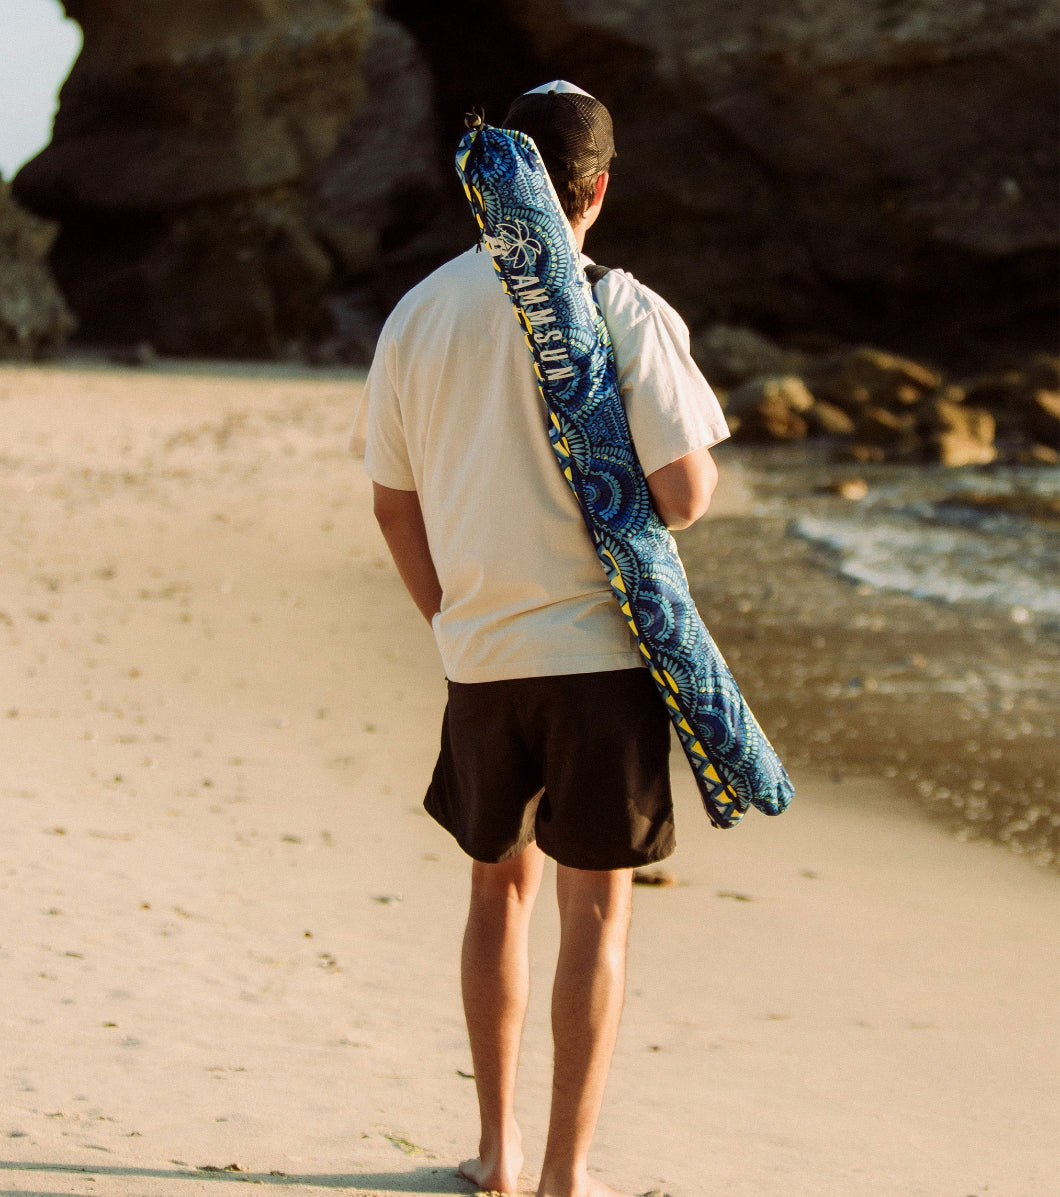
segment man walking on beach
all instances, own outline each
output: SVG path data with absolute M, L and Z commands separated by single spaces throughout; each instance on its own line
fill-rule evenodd
M 666 857 L 675 845 L 668 767 L 670 723 L 587 535 L 577 503 L 557 466 L 524 337 L 487 254 L 469 250 L 436 271 L 401 299 L 382 331 L 355 429 L 374 488 L 374 511 L 402 579 L 436 636 L 449 685 L 440 754 L 424 806 L 472 858 L 471 901 L 462 954 L 462 989 L 481 1117 L 479 1155 L 461 1165 L 461 1173 L 480 1188 L 515 1195 L 524 1157 L 513 1107 L 519 1047 L 529 988 L 528 929 L 546 855 L 556 860 L 561 939 L 551 1003 L 555 1054 L 550 1124 L 537 1197 L 616 1197 L 616 1191 L 588 1175 L 588 1157 L 620 1019 L 634 868 Z M 718 476 L 709 449 L 728 434 L 718 402 L 689 356 L 687 328 L 666 303 L 623 271 L 611 270 L 595 288 L 614 348 L 617 376 L 638 456 L 659 514 L 670 528 L 686 528 L 706 511 Z M 580 248 L 604 201 L 614 149 L 611 119 L 604 105 L 569 83 L 557 80 L 516 99 L 502 125 L 534 137 Z

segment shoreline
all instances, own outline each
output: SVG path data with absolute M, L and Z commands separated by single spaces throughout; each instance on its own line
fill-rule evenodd
M 0 784 L 6 815 L 0 854 L 0 952 L 5 978 L 0 1075 L 0 1192 L 25 1197 L 177 1197 L 250 1181 L 300 1194 L 469 1194 L 452 1170 L 473 1148 L 476 1129 L 457 973 L 468 863 L 419 806 L 435 753 L 444 686 L 430 631 L 408 601 L 370 516 L 369 484 L 344 447 L 357 396 L 349 379 L 190 376 L 187 372 L 0 369 L 0 411 L 4 424 L 0 637 L 8 669 L 0 709 Z M 681 884 L 637 891 L 626 1012 L 593 1160 L 601 1177 L 631 1193 L 749 1197 L 936 1197 L 939 1192 L 1016 1197 L 1048 1187 L 1053 1145 L 1043 1116 L 1011 1120 L 1011 1110 L 1047 1110 L 1053 1083 L 1055 877 L 987 843 L 958 843 L 882 777 L 793 766 L 798 792 L 791 810 L 773 820 L 752 812 L 731 832 L 710 828 L 683 760 L 673 755 L 679 848 L 667 864 Z M 767 730 L 784 663 L 752 636 L 755 593 L 735 568 L 747 553 L 740 495 L 721 495 L 710 547 L 748 624 L 740 645 L 705 612 Z M 541 1156 L 549 1079 L 548 980 L 557 928 L 546 886 L 533 927 L 534 982 L 518 1104 L 532 1169 Z M 778 683 L 767 702 L 754 663 L 771 661 Z M 775 528 L 760 540 L 759 559 L 787 542 Z M 781 647 L 803 665 L 797 627 Z
M 872 479 L 872 470 L 805 456 L 750 451 L 740 447 L 718 449 L 723 479 L 730 461 L 740 498 L 722 503 L 716 513 L 678 538 L 696 601 L 761 723 L 786 761 L 823 772 L 882 776 L 962 838 L 987 838 L 1046 868 L 1060 865 L 1060 744 L 1056 729 L 1056 688 L 1060 681 L 1060 639 L 1054 622 L 1041 618 L 1015 623 L 1008 611 L 977 603 L 946 603 L 859 584 L 842 576 L 836 558 L 821 546 L 789 532 L 803 502 L 829 502 L 846 516 L 852 504 L 838 496 L 822 501 L 821 494 L 852 474 Z M 780 503 L 791 503 L 789 513 L 775 514 Z M 724 560 L 727 569 L 712 569 L 713 558 Z

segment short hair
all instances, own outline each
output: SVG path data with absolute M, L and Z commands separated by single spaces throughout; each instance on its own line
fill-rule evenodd
M 561 207 L 568 219 L 573 223 L 583 216 L 592 203 L 595 196 L 596 183 L 600 176 L 598 175 L 563 181 L 552 180 Z
M 518 130 L 532 138 L 551 179 L 565 215 L 572 221 L 579 219 L 592 204 L 598 177 L 610 170 L 615 154 L 612 119 L 607 109 L 599 100 L 564 80 L 555 80 L 515 98 L 503 122 L 503 128 Z

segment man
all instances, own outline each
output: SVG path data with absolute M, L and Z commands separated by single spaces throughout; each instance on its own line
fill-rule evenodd
M 552 1002 L 555 1059 L 550 1125 L 537 1197 L 615 1197 L 615 1191 L 589 1175 L 587 1161 L 620 1018 L 634 867 L 664 858 L 673 850 L 673 821 L 668 772 L 669 720 L 615 600 L 550 445 L 530 354 L 488 254 L 470 249 L 438 270 L 402 298 L 382 330 L 353 439 L 364 437 L 376 517 L 412 600 L 434 628 L 449 684 L 441 751 L 424 806 L 473 859 L 470 908 L 462 951 L 462 989 L 482 1123 L 478 1156 L 461 1164 L 461 1173 L 481 1188 L 515 1195 L 523 1157 L 513 1106 L 519 1046 L 528 993 L 528 926 L 546 855 L 556 859 L 561 938 Z M 718 402 L 689 357 L 687 328 L 666 303 L 623 271 L 611 270 L 595 287 L 614 347 L 618 380 L 638 453 L 656 509 L 670 528 L 686 528 L 706 511 L 718 476 L 709 449 L 728 434 Z M 567 82 L 555 81 L 517 98 L 502 124 L 534 137 L 580 248 L 604 201 L 614 149 L 611 119 L 602 103 Z

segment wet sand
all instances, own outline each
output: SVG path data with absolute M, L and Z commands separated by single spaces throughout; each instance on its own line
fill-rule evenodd
M 875 483 L 873 468 L 828 463 L 800 453 L 725 448 L 718 451 L 723 471 L 729 459 L 744 493 L 742 503 L 680 536 L 680 543 L 697 603 L 758 716 L 786 761 L 796 768 L 881 777 L 964 838 L 989 838 L 1043 866 L 1055 868 L 1060 861 L 1060 638 L 1055 619 L 1014 623 L 1008 611 L 981 604 L 946 604 L 852 583 L 841 577 L 829 551 L 788 534 L 788 523 L 845 477 Z M 789 516 L 765 518 L 751 514 L 751 488 L 773 500 L 782 497 Z M 834 496 L 832 506 L 850 504 Z
M 406 598 L 369 515 L 369 486 L 343 446 L 359 383 L 356 375 L 165 365 L 150 370 L 1 368 L 0 791 L 4 811 L 0 853 L 0 1100 L 0 1194 L 150 1197 L 215 1192 L 249 1181 L 295 1193 L 466 1194 L 452 1169 L 475 1146 L 474 1102 L 459 1002 L 457 952 L 467 881 L 467 863 L 418 806 L 433 760 L 444 687 L 429 631 Z M 799 793 L 789 813 L 722 833 L 709 828 L 682 760 L 674 756 L 680 849 L 667 864 L 680 885 L 637 890 L 626 1015 L 594 1159 L 602 1178 L 635 1194 L 658 1188 L 677 1197 L 1021 1196 L 1049 1190 L 1056 1035 L 1056 878 L 992 843 L 962 843 L 913 801 L 894 755 L 865 750 L 867 740 L 909 739 L 873 690 L 831 698 L 837 720 L 820 720 L 820 696 L 850 677 L 887 679 L 881 661 L 913 678 L 952 660 L 938 630 L 826 577 L 813 602 L 792 595 L 806 580 L 806 547 L 756 525 L 753 551 L 777 581 L 768 605 L 746 566 L 749 525 L 737 470 L 731 470 L 705 535 L 732 602 L 712 583 L 705 611 L 761 718 L 791 761 Z M 547 977 L 555 950 L 556 920 L 544 898 L 533 932 L 535 977 L 519 1106 L 532 1169 L 541 1155 L 549 1069 Z

